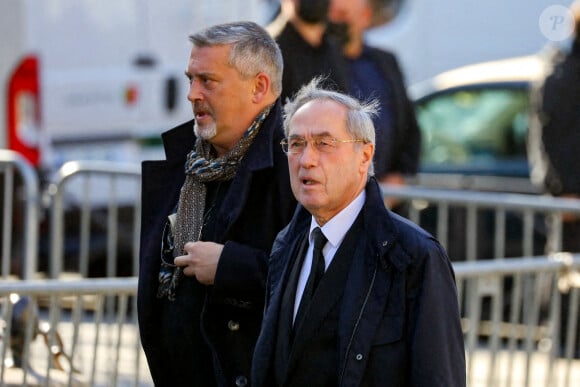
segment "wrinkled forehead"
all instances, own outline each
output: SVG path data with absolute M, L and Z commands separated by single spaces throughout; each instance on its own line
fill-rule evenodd
M 335 101 L 327 99 L 318 99 L 307 102 L 298 109 L 292 118 L 289 123 L 289 136 L 299 136 L 307 138 L 324 136 L 339 137 L 347 134 L 346 122 L 347 112 L 347 108 Z

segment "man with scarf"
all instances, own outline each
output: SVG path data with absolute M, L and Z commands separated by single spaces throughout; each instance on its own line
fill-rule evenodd
M 262 318 L 269 249 L 278 231 L 288 223 L 295 206 L 289 184 L 287 160 L 279 145 L 283 136 L 279 98 L 283 66 L 280 49 L 264 29 L 252 22 L 238 22 L 212 26 L 189 37 L 193 45 L 186 72 L 189 83 L 188 99 L 192 104 L 195 119 L 162 134 L 167 160 L 144 162 L 142 176 L 142 217 L 138 304 L 139 325 L 142 343 L 154 382 L 158 386 L 248 386 L 252 355 Z

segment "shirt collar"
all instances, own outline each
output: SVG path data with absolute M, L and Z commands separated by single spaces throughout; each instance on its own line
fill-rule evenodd
M 363 189 L 360 194 L 346 207 L 327 222 L 321 229 L 328 242 L 335 248 L 340 244 L 362 209 L 366 198 L 366 193 Z M 309 238 L 310 243 L 312 243 L 312 232 L 316 227 L 320 227 L 313 216 L 311 219 Z

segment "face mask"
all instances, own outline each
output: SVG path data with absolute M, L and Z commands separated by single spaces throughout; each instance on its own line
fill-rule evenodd
M 328 10 L 329 6 L 329 0 L 300 0 L 298 4 L 298 16 L 303 20 L 308 23 L 314 24 L 317 23 L 325 22 L 327 19 Z
M 345 23 L 329 23 L 327 27 L 327 31 L 329 35 L 333 36 L 337 40 L 338 40 L 341 45 L 348 43 L 350 39 L 348 32 L 348 25 Z

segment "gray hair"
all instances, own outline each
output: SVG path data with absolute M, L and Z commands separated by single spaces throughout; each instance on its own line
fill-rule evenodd
M 219 45 L 232 45 L 228 64 L 239 70 L 240 76 L 246 78 L 252 77 L 261 72 L 265 73 L 270 77 L 272 90 L 276 97 L 280 95 L 282 87 L 283 58 L 278 45 L 264 28 L 253 22 L 243 21 L 215 25 L 189 36 L 189 39 L 195 47 L 209 47 Z
M 287 102 L 284 107 L 284 127 L 285 135 L 289 136 L 289 124 L 294 115 L 302 106 L 311 101 L 316 100 L 331 100 L 343 106 L 347 109 L 346 120 L 346 127 L 347 131 L 353 138 L 362 140 L 366 143 L 370 143 L 375 145 L 375 129 L 372 118 L 378 114 L 379 104 L 378 100 L 362 101 L 348 95 L 335 91 L 319 87 L 324 79 L 323 77 L 315 77 L 311 82 L 305 85 L 297 92 L 292 100 Z M 369 176 L 374 176 L 374 168 L 373 163 L 370 163 L 369 170 Z

